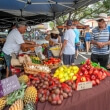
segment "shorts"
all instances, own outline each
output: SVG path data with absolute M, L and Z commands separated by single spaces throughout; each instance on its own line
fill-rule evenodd
M 85 41 L 90 41 L 92 39 L 89 38 L 85 38 Z
M 64 65 L 72 65 L 73 62 L 74 64 L 74 53 L 73 55 L 69 55 L 63 54 L 63 61 Z
M 4 53 L 4 58 L 5 58 L 6 64 L 8 68 L 10 73 L 11 73 L 11 56 L 10 55 L 8 55 L 3 52 Z M 12 75 L 10 74 L 10 75 Z
M 75 45 L 75 50 L 78 50 L 79 48 L 79 46 L 77 45 Z

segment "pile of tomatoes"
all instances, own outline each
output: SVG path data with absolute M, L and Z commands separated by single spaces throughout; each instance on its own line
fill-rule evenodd
M 61 62 L 61 59 L 57 58 L 54 58 L 52 57 L 50 58 L 46 61 L 42 62 L 46 65 L 48 65 L 57 64 Z

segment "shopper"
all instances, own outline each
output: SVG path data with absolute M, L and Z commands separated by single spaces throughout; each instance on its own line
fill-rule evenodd
M 73 28 L 76 36 L 75 43 L 75 59 L 79 58 L 78 57 L 79 49 L 80 43 L 79 39 L 80 35 L 80 32 L 77 28 L 77 27 L 79 23 L 79 21 L 75 19 L 76 20 L 73 20 L 72 24 L 73 22 Z
M 67 24 L 67 30 L 65 32 L 64 36 L 64 40 L 60 54 L 61 57 L 63 54 L 63 61 L 64 65 L 74 65 L 74 61 L 75 49 L 75 40 L 76 36 L 72 28 L 72 21 L 71 20 L 67 20 L 66 26 Z
M 85 31 L 85 38 L 86 46 L 86 50 L 87 54 L 88 54 L 90 47 L 90 43 L 91 37 L 90 28 L 88 26 Z
M 21 47 L 33 47 L 36 45 L 34 44 L 36 43 L 32 42 L 27 41 L 29 42 L 25 41 L 27 42 L 26 44 L 24 40 L 23 39 L 22 34 L 26 32 L 26 30 L 27 26 L 25 22 L 20 22 L 15 26 L 17 27 L 13 29 L 8 35 L 5 43 L 2 50 L 4 54 L 5 62 L 6 60 L 7 70 L 7 76 L 6 77 L 13 75 L 11 73 L 10 65 L 11 67 L 11 54 L 13 53 L 18 54 L 19 51 Z M 32 44 L 34 45 L 29 45 Z
M 54 27 L 52 31 L 51 30 L 50 34 L 49 34 L 44 38 L 49 41 L 48 55 L 48 59 L 49 58 L 53 56 L 51 51 L 49 49 L 54 46 L 57 45 L 61 45 L 61 37 L 60 37 L 58 29 L 55 27 Z
M 94 28 L 92 31 L 91 43 L 93 44 L 91 58 L 92 62 L 99 63 L 101 67 L 102 66 L 105 67 L 105 69 L 108 63 L 109 57 L 110 48 L 109 50 L 110 41 L 109 36 L 109 32 L 106 22 L 107 18 L 107 14 L 103 13 L 100 13 L 98 18 L 96 19 L 98 24 L 98 27 Z

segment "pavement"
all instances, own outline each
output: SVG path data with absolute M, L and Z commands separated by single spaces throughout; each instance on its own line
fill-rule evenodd
M 89 58 L 90 58 L 91 54 L 91 52 L 88 53 L 88 54 L 85 52 L 79 52 L 78 58 L 76 59 L 75 60 L 75 64 L 79 64 L 83 61 L 84 61 Z M 108 61 L 110 64 L 110 54 L 109 57 L 109 61 Z
M 87 60 L 89 57 L 90 59 L 91 53 L 90 51 L 88 54 L 85 52 L 79 52 L 78 58 L 76 59 L 75 60 L 75 64 L 79 64 L 83 61 Z

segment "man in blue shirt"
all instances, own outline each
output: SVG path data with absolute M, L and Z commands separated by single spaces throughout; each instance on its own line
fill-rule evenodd
M 75 41 L 75 58 L 76 60 L 78 56 L 78 52 L 80 41 L 79 40 L 80 32 L 76 27 L 79 23 L 79 21 L 75 19 L 74 21 L 73 19 L 73 28 L 76 36 Z
M 107 14 L 103 13 L 101 13 L 100 15 L 99 13 L 99 18 L 97 19 L 98 25 L 98 27 L 94 28 L 92 31 L 91 43 L 93 44 L 91 58 L 92 62 L 100 63 L 100 66 L 102 66 L 106 68 L 107 64 L 108 64 L 109 56 L 109 52 L 110 52 L 109 48 L 110 42 L 109 35 L 109 31 L 107 26 L 106 23 Z

